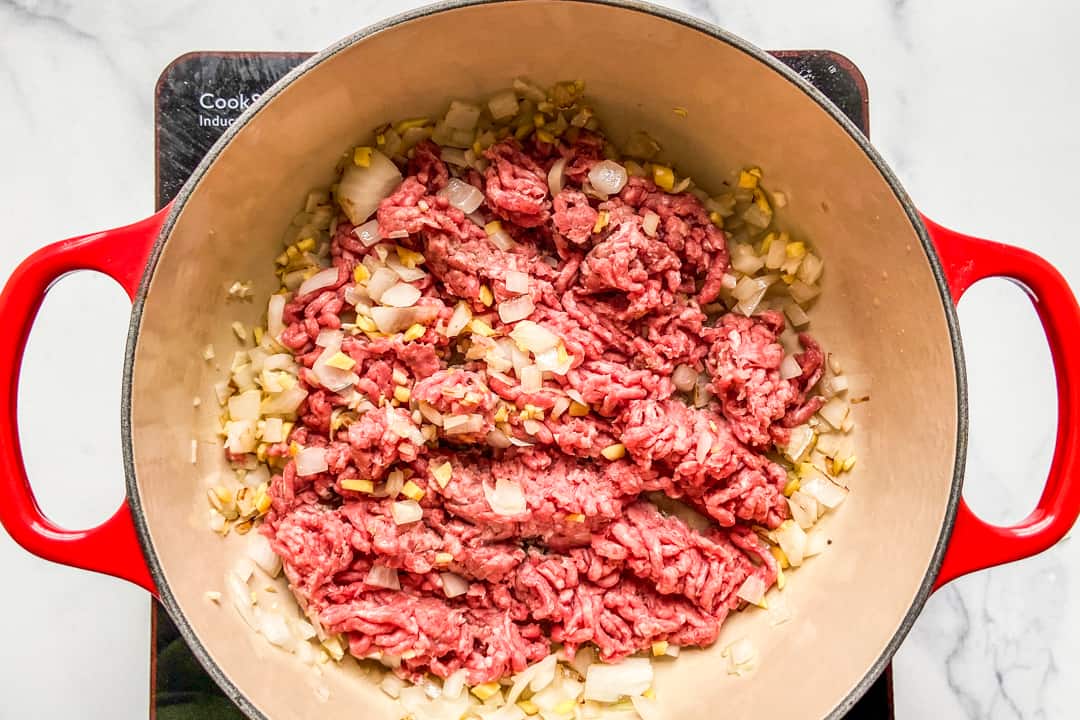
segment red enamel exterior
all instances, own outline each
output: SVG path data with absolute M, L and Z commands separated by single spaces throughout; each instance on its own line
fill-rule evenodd
M 28 334 L 49 286 L 64 274 L 79 270 L 97 270 L 114 278 L 134 298 L 152 246 L 171 207 L 167 207 L 147 219 L 119 229 L 73 238 L 45 247 L 29 257 L 15 271 L 0 294 L 0 314 L 13 321 L 0 325 L 0 378 L 0 405 L 7 413 L 6 422 L 0 422 L 0 492 L 6 500 L 0 504 L 0 521 L 14 539 L 27 550 L 51 561 L 124 578 L 156 594 L 156 588 L 143 555 L 127 501 L 109 519 L 95 528 L 79 531 L 65 530 L 48 519 L 36 503 L 23 464 L 17 429 L 17 397 L 19 372 Z M 1057 445 L 1046 486 L 1035 510 L 1021 522 L 1008 528 L 991 525 L 977 518 L 961 498 L 952 538 L 934 589 L 966 573 L 1031 556 L 1052 546 L 1066 534 L 1080 514 L 1080 483 L 1072 481 L 1080 465 L 1080 441 L 1071 430 L 1080 427 L 1080 384 L 1070 385 L 1067 378 L 1080 376 L 1080 309 L 1064 278 L 1045 261 L 1028 251 L 955 233 L 923 217 L 924 222 L 938 251 L 953 300 L 957 302 L 965 290 L 980 279 L 997 276 L 1012 279 L 1028 292 L 1044 327 L 1054 361 L 1059 397 Z
M 54 562 L 104 573 L 128 580 L 156 594 L 156 588 L 143 555 L 126 498 L 113 516 L 97 527 L 78 531 L 62 528 L 46 517 L 35 500 L 23 463 L 17 425 L 17 401 L 19 376 L 25 346 L 34 320 L 49 287 L 66 273 L 82 270 L 96 270 L 112 277 L 134 298 L 152 246 L 170 209 L 166 207 L 155 215 L 126 227 L 68 239 L 40 249 L 18 266 L 0 294 L 0 314 L 8 320 L 0 325 L 0 407 L 6 415 L 0 422 L 0 520 L 14 539 L 28 551 Z
M 1080 426 L 1080 383 L 1072 384 L 1069 379 L 1080 377 L 1080 307 L 1062 275 L 1042 258 L 1022 249 L 964 235 L 940 226 L 924 216 L 923 220 L 936 247 L 954 302 L 958 302 L 965 291 L 979 280 L 991 277 L 1009 278 L 1024 289 L 1038 313 L 1048 341 L 1055 370 L 1058 396 L 1058 424 L 1055 450 L 1045 488 L 1035 508 L 1025 519 L 1014 525 L 1005 527 L 992 525 L 979 519 L 961 498 L 950 543 L 934 588 L 965 574 L 1034 555 L 1054 545 L 1070 530 L 1080 513 L 1080 438 L 1076 431 Z

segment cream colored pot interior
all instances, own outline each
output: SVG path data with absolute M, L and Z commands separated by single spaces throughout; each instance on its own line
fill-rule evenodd
M 280 93 L 244 127 L 211 166 L 188 199 L 160 257 L 146 299 L 135 355 L 131 400 L 132 438 L 138 497 L 156 556 L 175 601 L 210 657 L 257 710 L 272 718 L 396 717 L 395 707 L 354 662 L 325 666 L 322 677 L 252 633 L 229 604 L 215 605 L 203 597 L 208 590 L 223 590 L 223 575 L 244 549 L 243 537 L 220 538 L 206 528 L 206 476 L 225 466 L 211 442 L 218 409 L 211 386 L 226 373 L 235 342 L 230 322 L 256 323 L 275 284 L 271 266 L 284 230 L 312 186 L 327 185 L 338 156 L 386 119 L 437 113 L 453 97 L 484 98 L 522 74 L 544 83 L 581 77 L 615 139 L 642 127 L 661 140 L 667 156 L 705 188 L 717 188 L 738 167 L 751 162 L 764 167 L 769 188 L 787 191 L 790 202 L 780 217 L 801 236 L 817 246 L 827 262 L 823 294 L 812 313 L 812 329 L 826 348 L 838 353 L 848 371 L 873 373 L 873 400 L 856 408 L 858 455 L 849 501 L 825 525 L 834 541 L 828 552 L 790 575 L 785 594 L 796 619 L 772 628 L 764 611 L 744 612 L 726 624 L 717 646 L 659 664 L 657 692 L 665 717 L 820 717 L 842 701 L 886 649 L 919 590 L 943 527 L 953 474 L 958 418 L 954 362 L 942 299 L 916 232 L 887 183 L 855 141 L 801 89 L 753 56 L 697 30 L 641 11 L 566 1 L 526 0 L 444 11 L 387 29 L 335 53 Z M 760 669 L 746 677 L 727 676 L 720 647 L 746 635 L 761 651 Z M 225 302 L 225 288 L 236 279 L 255 279 L 257 303 Z M 209 342 L 218 348 L 215 363 L 202 362 L 199 350 Z M 202 439 L 197 465 L 188 462 L 191 436 Z M 313 687 L 329 687 L 329 700 L 317 700 Z M 676 105 L 688 108 L 685 119 L 671 112 Z

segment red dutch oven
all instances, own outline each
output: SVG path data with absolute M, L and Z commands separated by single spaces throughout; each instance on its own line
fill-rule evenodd
M 687 653 L 657 670 L 657 692 L 665 717 L 695 717 L 708 707 L 741 717 L 841 717 L 884 669 L 931 592 L 962 574 L 1035 555 L 1063 538 L 1080 512 L 1076 431 L 1080 422 L 1080 350 L 1080 308 L 1061 274 L 1030 252 L 951 231 L 921 216 L 876 150 L 822 94 L 766 53 L 718 28 L 672 11 L 633 2 L 521 1 L 438 4 L 376 24 L 315 55 L 270 89 L 229 129 L 205 158 L 169 208 L 130 226 L 62 241 L 34 253 L 16 269 L 0 296 L 0 399 L 8 420 L 0 426 L 0 520 L 19 544 L 43 558 L 128 579 L 158 596 L 211 676 L 253 718 L 324 717 L 363 709 L 365 718 L 397 717 L 395 708 L 355 663 L 326 668 L 326 703 L 303 691 L 311 670 L 255 638 L 235 612 L 204 601 L 243 550 L 243 543 L 207 532 L 204 476 L 225 466 L 221 453 L 202 452 L 197 468 L 190 463 L 190 439 L 213 439 L 214 407 L 192 415 L 192 396 L 208 398 L 223 372 L 202 361 L 198 351 L 208 343 L 228 347 L 231 321 L 256 322 L 261 308 L 223 303 L 223 289 L 237 278 L 257 278 L 256 298 L 276 289 L 270 267 L 282 232 L 312 186 L 326 186 L 339 153 L 387 118 L 430 114 L 455 97 L 484 97 L 521 74 L 545 81 L 581 76 L 615 140 L 643 127 L 663 140 L 666 152 L 703 187 L 715 187 L 746 162 L 765 167 L 770 186 L 788 193 L 784 221 L 818 248 L 828 264 L 822 294 L 813 311 L 815 336 L 853 371 L 873 374 L 873 399 L 859 410 L 851 496 L 829 525 L 833 547 L 794 574 L 785 591 L 797 619 L 773 629 L 761 614 L 739 613 L 724 630 L 753 640 L 762 655 L 759 669 L 750 677 L 727 676 L 717 647 Z M 48 520 L 37 505 L 22 462 L 16 420 L 18 373 L 27 336 L 48 287 L 65 273 L 97 269 L 119 281 L 133 300 L 124 374 L 122 431 L 128 499 L 99 527 L 73 531 Z M 978 519 L 961 498 L 967 435 L 967 402 L 963 357 L 954 304 L 973 283 L 988 276 L 1012 279 L 1027 292 L 1046 331 L 1058 385 L 1058 435 L 1047 483 L 1035 511 L 1014 526 L 995 526 Z

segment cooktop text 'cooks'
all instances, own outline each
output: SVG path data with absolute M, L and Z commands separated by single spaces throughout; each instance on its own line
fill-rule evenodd
M 211 113 L 205 114 L 199 113 L 198 122 L 200 127 L 226 127 L 235 122 L 236 116 L 250 105 L 258 100 L 261 95 L 257 93 L 249 95 L 242 92 L 228 97 L 220 96 L 211 92 L 203 92 L 198 97 L 198 103 L 200 108 Z

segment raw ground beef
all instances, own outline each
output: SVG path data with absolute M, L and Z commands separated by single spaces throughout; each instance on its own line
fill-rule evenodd
M 550 145 L 506 139 L 486 150 L 486 173 L 448 168 L 430 141 L 416 147 L 404 182 L 377 209 L 381 236 L 424 255 L 428 276 L 418 282 L 426 332 L 416 340 L 347 332 L 340 349 L 355 362 L 355 387 L 339 394 L 320 388 L 312 367 L 322 351 L 315 343 L 320 331 L 342 327 L 353 269 L 375 250 L 357 241 L 351 224 L 340 218 L 330 252 L 339 271 L 337 283 L 287 303 L 282 341 L 296 355 L 307 396 L 288 442 L 270 447 L 271 456 L 288 459 L 290 444 L 326 448 L 327 471 L 301 477 L 290 458 L 271 483 L 272 508 L 262 529 L 281 558 L 292 588 L 310 617 L 329 633 L 344 633 L 354 656 L 392 658 L 409 678 L 466 668 L 470 685 L 497 679 L 547 655 L 556 641 L 570 653 L 592 642 L 606 660 L 622 658 L 663 640 L 678 646 L 712 644 L 727 614 L 741 605 L 735 593 L 749 576 L 773 584 L 776 562 L 750 525 L 776 526 L 789 516 L 782 492 L 787 473 L 765 454 L 821 405 L 809 392 L 822 373 L 822 351 L 811 337 L 801 335 L 800 376 L 781 378 L 783 316 L 774 312 L 709 320 L 702 307 L 716 300 L 728 265 L 726 240 L 694 195 L 664 193 L 648 180 L 633 176 L 619 194 L 602 201 L 583 193 L 589 169 L 603 158 L 601 137 L 582 130 L 575 141 Z M 542 388 L 526 391 L 509 366 L 497 371 L 485 359 L 510 331 L 488 304 L 513 298 L 506 281 L 510 270 L 528 274 L 533 320 L 559 337 L 571 362 L 565 374 L 545 373 Z M 380 489 L 396 470 L 421 492 L 422 520 L 398 526 L 385 493 L 342 490 L 342 479 L 372 479 Z M 435 194 L 455 175 L 483 191 L 482 221 L 498 220 L 514 242 L 508 250 L 496 247 L 479 224 Z M 484 316 L 496 335 L 473 334 L 465 345 L 439 333 L 460 301 Z M 716 522 L 706 533 L 693 529 L 677 515 L 664 515 L 644 497 L 657 491 L 686 503 Z M 704 373 L 714 398 L 694 406 L 675 389 L 671 372 L 682 363 Z M 488 498 L 497 480 L 514 482 L 524 497 L 523 513 L 497 514 Z M 424 425 L 455 414 L 478 418 L 468 433 L 420 433 Z M 366 581 L 373 566 L 398 570 L 400 590 L 373 586 Z M 565 158 L 565 189 L 551 198 L 546 175 L 558 156 Z M 370 408 L 334 423 L 353 388 Z M 467 580 L 468 592 L 448 599 L 444 572 Z M 654 212 L 660 219 L 651 235 L 643 221 Z M 449 481 L 436 476 L 447 462 L 453 470 Z M 611 460 L 600 451 L 623 445 Z

